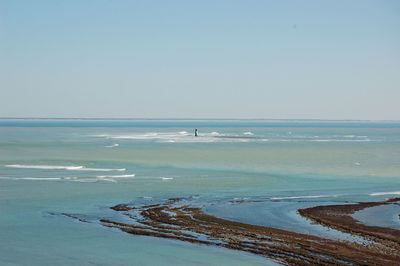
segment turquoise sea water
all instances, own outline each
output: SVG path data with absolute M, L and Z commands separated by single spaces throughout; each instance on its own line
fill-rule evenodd
M 269 265 L 274 263 L 262 257 L 220 248 L 185 243 L 177 241 L 129 235 L 94 223 L 82 223 L 64 216 L 50 215 L 54 213 L 67 213 L 85 216 L 88 220 L 113 215 L 107 208 L 113 205 L 138 199 L 148 201 L 177 197 L 193 197 L 193 203 L 204 207 L 205 211 L 230 219 L 277 227 L 334 238 L 349 239 L 346 235 L 311 224 L 296 214 L 298 208 L 317 205 L 382 199 L 400 194 L 400 122 L 334 121 L 201 120 L 11 120 L 0 120 L 0 265 L 239 265 Z M 396 215 L 389 215 L 391 225 L 396 226 Z M 195 128 L 199 129 L 199 137 L 192 136 Z

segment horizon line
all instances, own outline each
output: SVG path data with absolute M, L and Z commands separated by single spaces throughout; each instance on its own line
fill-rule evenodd
M 297 118 L 293 119 L 289 118 L 189 118 L 191 117 L 185 118 L 172 118 L 174 117 L 166 118 L 156 118 L 134 117 L 128 117 L 126 118 L 120 117 L 63 117 L 0 117 L 1 120 L 62 120 L 178 120 L 176 121 L 183 120 L 213 120 L 217 121 L 230 120 L 250 120 L 279 121 L 357 121 L 362 122 L 362 121 L 366 122 L 370 121 L 381 122 L 400 122 L 400 120 L 394 119 L 333 119 L 301 118 Z

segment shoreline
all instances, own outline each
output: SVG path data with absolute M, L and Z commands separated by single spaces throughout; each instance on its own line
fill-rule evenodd
M 337 205 L 319 206 L 297 210 L 302 216 L 320 224 L 342 231 L 352 234 L 355 234 L 372 240 L 377 242 L 381 242 L 384 244 L 397 244 L 400 248 L 400 230 L 392 228 L 366 225 L 355 219 L 352 215 L 356 212 L 367 208 L 396 203 L 400 201 L 400 198 L 394 198 L 379 202 L 361 202 L 356 204 L 342 205 Z
M 191 207 L 182 203 L 181 198 L 173 198 L 159 204 L 145 205 L 117 204 L 110 209 L 124 216 L 124 222 L 108 219 L 99 219 L 100 223 L 104 226 L 118 229 L 130 234 L 172 239 L 193 243 L 218 246 L 235 250 L 239 250 L 263 256 L 281 263 L 289 265 L 347 265 L 352 264 L 361 265 L 397 265 L 400 260 L 400 230 L 380 227 L 373 227 L 357 223 L 359 222 L 350 216 L 356 211 L 370 207 L 399 202 L 400 198 L 397 198 L 379 202 L 368 202 L 345 205 L 318 206 L 299 210 L 301 215 L 315 222 L 353 235 L 355 234 L 372 241 L 363 244 L 347 241 L 340 241 L 307 234 L 298 233 L 286 230 L 231 221 L 204 213 L 200 208 Z M 129 224 L 125 220 L 129 218 Z

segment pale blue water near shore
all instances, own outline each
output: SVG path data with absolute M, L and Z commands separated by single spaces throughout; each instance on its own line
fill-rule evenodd
M 379 200 L 400 195 L 400 122 L 345 121 L 194 120 L 5 120 L 0 122 L 0 265 L 270 265 L 274 263 L 262 257 L 215 247 L 211 247 L 149 237 L 133 236 L 93 223 L 84 223 L 52 213 L 68 213 L 94 220 L 100 216 L 113 215 L 107 208 L 115 204 L 137 200 L 150 202 L 173 197 L 189 197 L 194 204 L 202 206 L 210 213 L 229 219 L 276 227 L 333 238 L 352 239 L 350 236 L 309 223 L 296 213 L 297 208 L 326 204 Z M 398 228 L 397 206 L 392 206 L 390 210 L 375 210 L 357 215 L 373 224 Z M 368 218 L 380 213 L 386 214 L 375 220 Z M 198 127 L 200 136 L 193 137 L 193 129 Z

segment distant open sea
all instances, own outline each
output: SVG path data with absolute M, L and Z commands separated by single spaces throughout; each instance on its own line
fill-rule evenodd
M 221 248 L 150 237 L 129 235 L 117 230 L 104 227 L 97 222 L 83 223 L 55 213 L 77 214 L 95 222 L 98 217 L 108 217 L 110 206 L 138 199 L 149 202 L 175 197 L 189 197 L 207 212 L 227 219 L 275 227 L 332 238 L 347 239 L 351 236 L 313 224 L 298 215 L 296 209 L 315 205 L 379 200 L 400 195 L 400 122 L 284 120 L 72 120 L 0 119 L 0 265 L 271 265 L 275 263 L 262 257 Z M 383 213 L 374 221 L 375 214 L 359 213 L 359 219 L 366 219 L 368 223 L 400 228 L 396 210 Z M 199 133 L 198 137 L 193 136 L 195 127 Z

